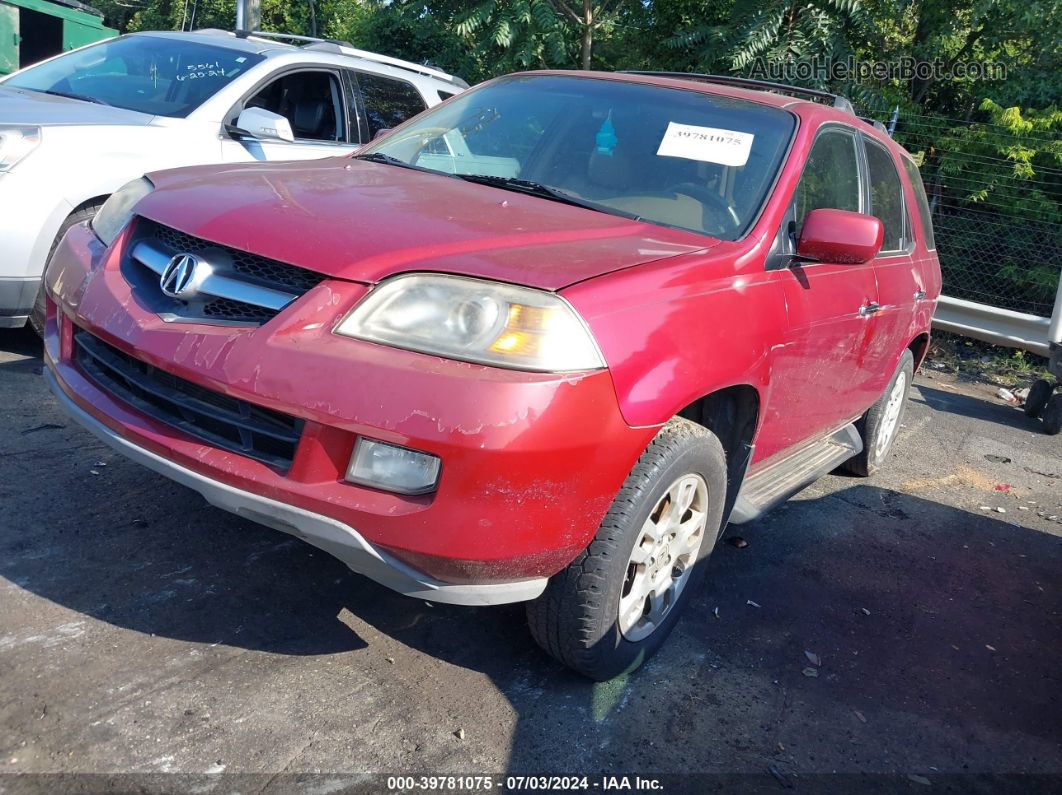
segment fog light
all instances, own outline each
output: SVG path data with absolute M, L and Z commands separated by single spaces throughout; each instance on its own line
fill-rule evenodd
M 437 484 L 441 461 L 437 456 L 368 439 L 359 436 L 345 476 L 347 481 L 403 494 L 421 494 L 433 491 Z

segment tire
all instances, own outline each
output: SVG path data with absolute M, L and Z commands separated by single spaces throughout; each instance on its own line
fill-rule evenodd
M 1042 418 L 1045 432 L 1049 435 L 1058 435 L 1062 429 L 1062 394 L 1054 394 L 1048 402 L 1046 407 L 1043 411 Z
M 1040 416 L 1048 404 L 1054 391 L 1054 385 L 1043 379 L 1038 379 L 1031 387 L 1024 406 L 1024 411 L 1027 416 L 1035 418 Z
M 883 394 L 858 422 L 857 426 L 863 441 L 863 451 L 841 465 L 841 469 L 857 476 L 866 477 L 874 474 L 881 469 L 897 437 L 906 407 L 914 370 L 913 356 L 910 350 L 904 350 L 894 374 Z M 891 403 L 894 397 L 899 400 L 898 406 Z
M 58 232 L 49 250 L 45 266 L 45 271 L 50 263 L 53 255 L 65 235 L 73 226 L 92 219 L 102 206 L 102 202 L 85 204 L 78 208 L 65 219 Z M 29 318 L 30 324 L 37 334 L 43 336 L 46 313 L 46 299 L 43 279 Z
M 719 440 L 708 430 L 683 418 L 674 418 L 663 427 L 639 458 L 620 489 L 591 543 L 570 565 L 551 578 L 544 593 L 526 606 L 531 635 L 545 651 L 569 668 L 600 682 L 638 668 L 662 645 L 703 577 L 704 563 L 720 535 L 727 484 L 726 458 Z M 636 587 L 655 582 L 658 588 L 641 605 L 648 612 L 648 605 L 665 605 L 655 620 L 650 611 L 633 623 L 628 619 L 639 614 Z M 670 534 L 670 495 L 677 494 L 680 502 L 690 492 L 691 505 L 678 518 L 689 517 Z M 653 531 L 669 541 L 653 542 L 646 530 L 653 516 Z M 621 627 L 620 604 L 629 607 L 627 624 Z M 704 515 L 700 534 L 689 531 Z M 643 564 L 632 563 L 636 545 Z M 677 536 L 688 535 L 684 547 Z

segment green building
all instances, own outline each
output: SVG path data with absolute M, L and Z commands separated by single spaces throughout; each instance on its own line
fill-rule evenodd
M 4 75 L 56 54 L 117 35 L 117 31 L 104 26 L 101 12 L 74 0 L 0 0 L 0 75 Z

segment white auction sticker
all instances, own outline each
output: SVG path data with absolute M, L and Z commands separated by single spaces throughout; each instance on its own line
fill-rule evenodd
M 670 122 L 657 151 L 657 156 L 672 156 L 730 166 L 742 166 L 747 164 L 755 134 L 723 129 L 681 124 Z

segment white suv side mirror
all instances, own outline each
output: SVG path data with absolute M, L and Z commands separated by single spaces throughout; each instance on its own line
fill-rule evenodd
M 239 130 L 259 139 L 290 142 L 294 141 L 294 135 L 289 120 L 285 117 L 261 108 L 252 107 L 244 109 L 239 115 L 236 125 Z

